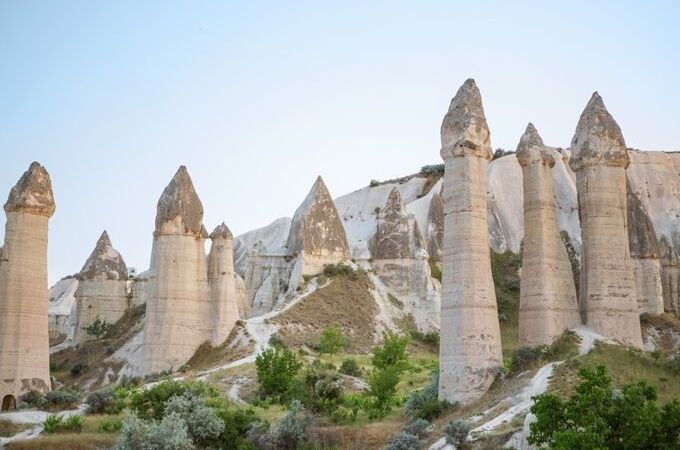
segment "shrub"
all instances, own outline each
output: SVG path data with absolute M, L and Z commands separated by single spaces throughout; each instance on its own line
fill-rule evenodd
M 273 333 L 270 337 L 268 341 L 268 344 L 273 347 L 286 347 L 286 345 L 282 338 L 277 333 Z
M 117 414 L 124 409 L 125 405 L 123 399 L 118 397 L 113 389 L 108 387 L 92 392 L 86 397 L 85 402 L 87 405 L 87 412 L 90 414 L 100 414 L 104 413 L 113 414 Z
M 430 426 L 430 422 L 426 420 L 422 419 L 416 419 L 406 424 L 408 425 L 403 428 L 403 432 L 415 435 L 421 437 L 425 436 L 427 432 L 427 428 Z
M 277 447 L 281 449 L 297 449 L 304 440 L 307 421 L 300 413 L 301 405 L 300 401 L 294 400 L 290 405 L 287 413 L 279 423 L 276 428 L 275 432 Z
M 356 359 L 352 358 L 347 359 L 343 360 L 339 370 L 342 373 L 348 375 L 357 377 L 362 375 L 362 371 Z
M 421 171 L 422 174 L 428 175 L 432 174 L 433 175 L 442 175 L 444 172 L 445 165 L 443 164 L 435 164 L 431 165 L 428 165 L 422 166 Z
M 436 261 L 435 261 L 431 258 L 428 259 L 428 264 L 430 268 L 431 276 L 432 278 L 436 279 L 441 282 L 442 280 L 442 270 Z
M 400 372 L 394 367 L 389 367 L 382 369 L 374 369 L 369 379 L 369 389 L 367 394 L 369 398 L 367 405 L 368 415 L 370 420 L 380 419 L 386 417 L 390 412 L 392 407 L 395 402 L 397 392 L 396 388 L 399 381 L 399 376 Z
M 470 431 L 470 427 L 467 423 L 463 421 L 458 420 L 449 422 L 445 427 L 445 434 L 446 442 L 451 445 L 458 449 L 462 448 L 465 442 Z
M 279 347 L 270 347 L 265 350 L 256 357 L 256 369 L 261 395 L 265 397 L 272 397 L 280 401 L 285 399 L 285 396 L 289 389 L 292 381 L 299 371 L 302 366 L 295 353 L 290 349 Z
M 174 413 L 166 416 L 159 422 L 153 421 L 145 421 L 139 418 L 135 413 L 131 413 L 124 420 L 119 436 L 113 448 L 115 450 L 137 450 L 141 449 L 148 450 L 194 450 L 195 447 L 189 436 L 187 426 L 180 416 Z
M 213 409 L 206 406 L 196 394 L 187 392 L 180 396 L 173 396 L 166 402 L 165 406 L 164 417 L 175 415 L 179 416 L 186 424 L 188 433 L 194 445 L 200 448 L 206 448 L 216 441 L 223 431 L 225 426 L 224 422 L 218 417 Z
M 44 395 L 39 391 L 35 390 L 31 390 L 24 395 L 19 399 L 28 405 L 32 407 L 38 407 L 42 406 L 45 402 Z
M 218 392 L 207 384 L 200 382 L 165 381 L 145 390 L 140 390 L 133 392 L 131 396 L 130 409 L 136 413 L 139 418 L 144 419 L 154 419 L 159 420 L 163 418 L 165 408 L 165 404 L 171 397 L 180 396 L 188 392 L 190 392 L 200 397 L 219 396 Z
M 83 420 L 82 416 L 77 415 L 73 415 L 65 419 L 57 415 L 49 415 L 43 422 L 44 431 L 49 434 L 61 432 L 79 432 L 82 430 Z
M 400 336 L 390 332 L 384 333 L 384 341 L 383 345 L 375 347 L 373 351 L 372 363 L 375 368 L 380 369 L 393 369 L 400 373 L 408 367 L 408 357 L 406 350 L 411 338 L 408 335 Z
M 424 333 L 417 330 L 410 331 L 410 333 L 413 340 L 420 342 L 424 344 L 438 347 L 440 340 L 440 333 L 437 331 L 431 331 Z
M 331 413 L 337 408 L 340 403 L 342 398 L 343 390 L 338 374 L 322 367 L 317 359 L 306 369 L 303 375 L 304 391 L 301 396 L 301 400 L 308 409 L 316 413 Z
M 117 417 L 106 417 L 101 420 L 98 426 L 98 431 L 105 433 L 117 433 L 121 430 L 123 423 L 121 419 Z
M 222 448 L 226 450 L 243 450 L 247 443 L 246 437 L 250 428 L 259 424 L 261 420 L 256 417 L 255 412 L 251 409 L 230 409 L 228 406 L 224 405 L 216 410 L 217 417 L 224 423 L 224 427 L 222 433 L 219 438 Z
M 53 391 L 47 393 L 44 398 L 46 407 L 50 409 L 56 409 L 60 410 L 67 409 L 73 409 L 77 407 L 81 397 L 77 391 L 70 389 L 61 389 Z
M 356 270 L 345 264 L 339 263 L 337 264 L 329 264 L 325 265 L 322 273 L 325 277 L 329 278 L 336 277 L 347 277 L 353 280 L 358 278 L 359 274 L 363 273 L 362 269 Z
M 72 367 L 70 371 L 71 376 L 76 377 L 87 371 L 89 367 L 86 363 L 81 363 L 79 362 Z
M 384 450 L 413 450 L 419 448 L 422 444 L 421 439 L 416 435 L 412 434 L 402 431 L 393 436 L 388 442 L 384 448 Z
M 331 326 L 325 328 L 322 332 L 319 344 L 320 353 L 324 354 L 325 353 L 329 354 L 332 361 L 333 355 L 344 349 L 347 345 L 347 340 L 338 326 Z
M 433 371 L 431 381 L 424 389 L 412 392 L 407 399 L 405 407 L 405 412 L 407 416 L 418 419 L 432 420 L 440 416 L 444 413 L 453 409 L 457 406 L 445 400 L 440 401 L 438 397 L 439 374 L 438 367 Z

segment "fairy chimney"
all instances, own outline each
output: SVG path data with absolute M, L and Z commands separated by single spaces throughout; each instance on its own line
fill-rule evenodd
M 441 155 L 445 162 L 443 193 L 445 220 L 442 259 L 443 266 L 440 325 L 441 329 L 439 399 L 466 404 L 475 401 L 485 393 L 502 370 L 502 356 L 500 334 L 494 285 L 492 280 L 487 221 L 487 166 L 492 157 L 489 131 L 484 114 L 480 93 L 473 79 L 468 79 L 460 88 L 453 99 L 441 127 Z
M 75 340 L 80 341 L 94 338 L 88 334 L 86 328 L 98 319 L 113 324 L 121 318 L 129 307 L 128 300 L 127 284 L 128 272 L 127 267 L 121 255 L 112 246 L 107 232 L 105 230 L 98 240 L 94 249 L 81 270 L 77 276 L 78 281 L 78 287 L 75 293 L 76 305 L 76 315 Z
M 642 348 L 642 341 L 636 292 L 628 242 L 627 224 L 626 170 L 630 161 L 622 133 L 618 125 L 606 109 L 601 97 L 595 92 L 581 115 L 571 146 L 572 154 L 569 165 L 576 174 L 578 199 L 582 233 L 582 265 L 580 289 L 580 310 L 586 324 L 602 335 L 626 345 Z
M 55 206 L 49 174 L 39 163 L 34 161 L 12 189 L 4 206 L 7 218 L 4 243 L 0 263 L 0 410 L 14 409 L 19 397 L 31 390 L 47 393 L 51 388 L 49 361 L 48 312 L 47 262 L 48 222 L 55 210 Z
M 208 258 L 208 282 L 210 293 L 210 300 L 212 307 L 211 317 L 214 323 L 211 339 L 211 343 L 216 346 L 221 344 L 225 341 L 237 320 L 239 320 L 239 307 L 236 292 L 232 246 L 233 237 L 231 231 L 223 222 L 210 234 L 211 246 Z
M 520 290 L 519 333 L 519 345 L 530 347 L 550 344 L 567 329 L 579 324 L 578 304 L 570 260 L 561 238 L 556 219 L 556 210 L 551 169 L 556 163 L 545 147 L 541 138 L 534 126 L 530 122 L 520 140 L 516 154 L 523 171 L 524 241 Z
M 213 328 L 212 313 L 207 276 L 207 263 L 204 247 L 204 239 L 208 237 L 202 222 L 203 216 L 203 207 L 185 167 L 181 166 L 163 192 L 158 202 L 152 253 L 152 264 L 153 278 L 147 303 L 144 333 L 144 372 L 148 374 L 168 370 L 177 370 L 191 357 L 202 343 L 211 339 Z

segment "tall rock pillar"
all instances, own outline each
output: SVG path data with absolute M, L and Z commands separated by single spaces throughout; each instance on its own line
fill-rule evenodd
M 531 347 L 551 344 L 563 331 L 580 323 L 574 279 L 568 255 L 557 226 L 553 182 L 551 169 L 556 162 L 544 146 L 542 139 L 533 125 L 529 124 L 519 143 L 516 154 L 523 171 L 524 219 L 524 241 L 520 293 L 519 330 L 519 345 Z
M 1 252 L 0 269 L 0 410 L 14 409 L 19 397 L 32 389 L 45 393 L 51 389 L 49 361 L 48 311 L 47 261 L 48 221 L 55 211 L 55 207 L 49 174 L 39 163 L 34 161 L 12 189 L 4 206 L 7 217 L 4 245 Z
M 484 114 L 480 93 L 473 79 L 468 79 L 457 92 L 443 121 L 441 129 L 441 155 L 445 162 L 445 172 L 443 186 L 443 199 L 445 218 L 442 258 L 443 266 L 442 290 L 439 399 L 454 402 L 469 403 L 481 397 L 494 381 L 502 366 L 502 355 L 496 299 L 491 269 L 487 219 L 487 166 L 492 157 L 488 128 Z
M 576 174 L 578 198 L 582 232 L 582 264 L 580 294 L 581 315 L 585 317 L 586 324 L 602 335 L 626 345 L 642 348 L 641 328 L 627 233 L 626 169 L 629 163 L 629 157 L 620 128 L 605 107 L 601 98 L 596 91 L 580 117 L 572 143 L 572 154 L 569 165 Z
M 144 372 L 148 374 L 166 370 L 176 370 L 189 360 L 201 344 L 211 339 L 213 328 L 212 314 L 207 281 L 207 267 L 204 243 L 207 233 L 202 223 L 203 208 L 186 168 L 181 166 L 158 200 L 152 255 L 153 282 L 147 303 L 144 336 Z
M 237 301 L 233 263 L 232 242 L 233 238 L 232 234 L 226 225 L 223 223 L 214 229 L 210 236 L 212 242 L 208 258 L 208 281 L 210 292 L 210 299 L 212 306 L 212 319 L 214 323 L 214 327 L 211 338 L 211 344 L 215 346 L 222 344 L 226 339 L 234 325 L 239 318 L 239 309 Z

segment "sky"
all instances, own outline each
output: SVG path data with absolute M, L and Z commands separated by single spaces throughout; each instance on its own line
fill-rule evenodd
M 319 174 L 336 197 L 367 185 L 371 179 L 388 179 L 416 172 L 425 164 L 440 163 L 439 127 L 453 95 L 466 78 L 474 77 L 482 93 L 493 148 L 514 149 L 528 121 L 533 121 L 548 145 L 569 145 L 579 116 L 593 91 L 598 90 L 622 129 L 628 146 L 648 150 L 680 150 L 680 2 L 574 1 L 565 2 L 447 1 L 390 2 L 126 1 L 117 2 L 0 0 L 0 197 L 4 197 L 33 160 L 41 162 L 51 175 L 57 210 L 50 222 L 48 259 L 50 283 L 79 271 L 104 228 L 128 264 L 140 270 L 148 268 L 157 199 L 179 166 L 186 165 L 205 208 L 204 222 L 209 231 L 223 220 L 236 235 L 293 214 Z

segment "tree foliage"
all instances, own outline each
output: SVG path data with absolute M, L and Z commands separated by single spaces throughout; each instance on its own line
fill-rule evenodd
M 565 400 L 551 394 L 545 394 L 535 397 L 531 411 L 536 417 L 536 421 L 532 423 L 528 442 L 535 445 L 558 450 L 584 450 L 588 449 L 631 450 L 636 449 L 667 450 L 680 448 L 680 404 L 677 400 L 664 405 L 658 405 L 655 388 L 644 381 L 626 385 L 621 389 L 614 389 L 612 381 L 603 366 L 593 370 L 584 368 L 579 371 L 579 376 L 582 380 L 571 397 Z
M 319 350 L 323 355 L 324 353 L 329 354 L 332 360 L 334 354 L 336 354 L 347 346 L 347 340 L 339 327 L 335 326 L 325 327 L 322 333 L 319 343 Z
M 295 353 L 291 350 L 287 348 L 278 346 L 274 347 L 270 347 L 265 350 L 256 357 L 256 370 L 261 394 L 265 397 L 271 397 L 279 401 L 284 400 L 293 380 L 300 370 L 302 365 Z
M 103 320 L 97 315 L 95 320 L 89 325 L 83 328 L 88 335 L 95 337 L 96 340 L 98 340 L 106 334 L 111 327 L 113 325 L 107 321 Z

